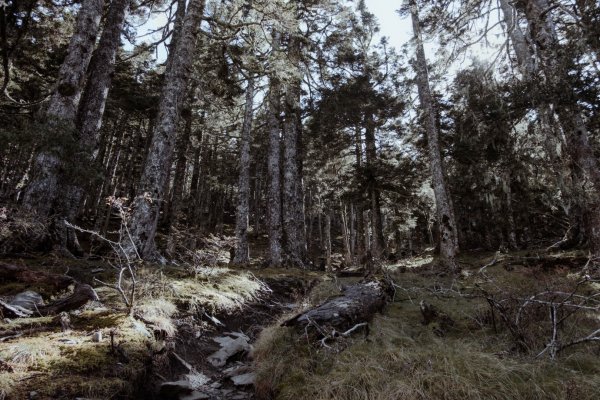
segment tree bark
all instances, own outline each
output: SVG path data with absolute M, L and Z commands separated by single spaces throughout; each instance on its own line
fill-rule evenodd
M 331 229 L 331 223 L 332 211 L 329 209 L 325 209 L 325 238 L 326 262 L 327 268 L 330 269 L 331 267 L 332 250 Z
M 512 46 L 515 51 L 518 66 L 525 78 L 529 79 L 535 71 L 535 66 L 534 59 L 531 52 L 531 49 L 520 26 L 519 27 L 516 11 L 512 5 L 506 0 L 499 0 L 499 5 L 502 11 L 508 35 L 512 42 Z
M 192 110 L 191 112 L 194 99 L 195 85 L 192 85 L 187 105 L 182 116 L 185 122 L 183 131 L 179 138 L 176 151 L 177 155 L 177 159 L 175 163 L 175 172 L 173 180 L 173 185 L 170 198 L 167 209 L 165 211 L 166 216 L 165 220 L 166 229 L 170 231 L 171 225 L 178 223 L 179 213 L 181 206 L 181 202 L 185 184 L 185 175 L 187 163 L 187 152 L 192 132 L 192 128 L 194 117 Z
M 355 205 L 356 223 L 356 233 L 354 255 L 356 260 L 360 263 L 364 259 L 366 247 L 365 246 L 365 229 L 363 213 L 363 207 L 359 198 L 359 203 Z M 356 168 L 357 175 L 359 174 L 362 167 L 362 136 L 360 127 L 358 125 L 355 129 L 355 146 Z
M 366 162 L 369 173 L 369 197 L 371 213 L 371 225 L 372 229 L 371 248 L 371 255 L 378 260 L 383 254 L 385 247 L 383 235 L 383 225 L 380 202 L 380 194 L 375 177 L 376 175 L 377 150 L 376 145 L 374 116 L 370 112 L 365 118 L 365 134 Z
M 165 187 L 172 161 L 176 129 L 180 114 L 183 98 L 182 93 L 186 93 L 186 87 L 190 76 L 197 35 L 204 8 L 204 0 L 190 0 L 182 26 L 182 30 L 175 51 L 171 53 L 173 61 L 169 63 L 170 67 L 166 72 L 165 81 L 162 91 L 157 120 L 152 136 L 152 140 L 138 192 L 138 196 L 134 199 L 133 210 L 128 226 L 129 233 L 123 237 L 130 237 L 125 246 L 125 251 L 130 255 L 138 254 L 145 259 L 150 259 L 156 256 L 154 242 L 159 214 L 164 197 Z
M 303 198 L 300 170 L 300 158 L 298 146 L 301 134 L 300 117 L 300 80 L 286 83 L 285 94 L 285 105 L 283 170 L 283 223 L 285 243 L 286 262 L 293 266 L 300 267 L 306 267 L 306 239 L 304 229 Z M 288 54 L 291 63 L 298 74 L 300 74 L 300 45 L 299 38 L 294 36 L 290 38 Z
M 418 8 L 415 0 L 410 0 L 410 6 L 416 49 L 416 62 L 415 66 L 417 77 L 417 83 L 420 102 L 424 115 L 427 135 L 433 186 L 436 203 L 440 241 L 440 256 L 443 264 L 453 270 L 457 268 L 456 259 L 458 248 L 457 230 L 452 203 L 445 180 L 442 159 L 440 150 L 438 129 L 436 124 L 433 98 L 429 84 L 429 79 L 426 59 L 421 34 Z
M 131 0 L 112 0 L 109 9 L 97 49 L 93 54 L 87 75 L 91 79 L 88 79 L 79 106 L 77 117 L 77 129 L 82 147 L 88 150 L 91 160 L 95 160 L 98 150 L 98 135 L 102 124 L 102 120 L 115 66 L 116 55 L 119 48 L 126 15 Z
M 281 192 L 281 168 L 280 164 L 281 150 L 281 130 L 279 117 L 280 111 L 280 83 L 275 71 L 272 71 L 270 78 L 270 88 L 267 101 L 268 101 L 267 121 L 269 136 L 268 173 L 269 178 L 268 187 L 268 203 L 267 207 L 268 215 L 269 245 L 269 257 L 268 264 L 271 266 L 281 266 L 282 262 L 282 228 L 281 213 L 282 209 Z M 273 32 L 273 52 L 279 52 L 279 42 L 280 38 L 278 32 Z
M 342 332 L 356 325 L 356 324 L 370 321 L 374 314 L 382 310 L 387 302 L 388 298 L 384 284 L 377 282 L 371 282 L 367 283 L 361 283 L 346 287 L 341 296 L 334 297 L 320 305 L 298 315 L 284 322 L 281 326 L 290 326 L 295 327 L 303 332 L 308 329 L 319 332 L 324 328 L 334 328 Z
M 67 55 L 60 68 L 57 82 L 49 101 L 45 115 L 49 129 L 52 134 L 68 134 L 70 129 L 74 128 L 76 113 L 87 70 L 95 44 L 104 5 L 104 0 L 85 0 L 77 16 L 75 30 L 69 44 Z M 55 204 L 60 194 L 61 172 L 63 165 L 64 149 L 61 143 L 65 139 L 57 138 L 56 142 L 48 148 L 43 148 L 37 156 L 33 167 L 33 178 L 25 194 L 23 204 L 28 209 L 33 210 L 42 216 L 49 216 L 57 212 Z
M 242 126 L 240 152 L 240 166 L 238 184 L 238 199 L 236 217 L 236 239 L 237 243 L 233 260 L 233 264 L 240 265 L 245 265 L 249 263 L 249 249 L 248 240 L 250 189 L 250 163 L 251 135 L 253 115 L 254 85 L 254 79 L 250 77 L 247 84 L 243 125 Z

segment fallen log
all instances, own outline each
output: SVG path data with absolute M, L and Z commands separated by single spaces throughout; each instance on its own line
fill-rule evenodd
M 333 328 L 343 332 L 361 323 L 371 320 L 374 314 L 382 310 L 388 300 L 388 294 L 385 285 L 381 282 L 372 282 L 355 284 L 344 288 L 342 295 L 330 299 L 318 306 L 297 315 L 287 321 L 283 322 L 282 326 L 296 327 L 302 329 L 307 329 L 311 326 L 317 330 L 321 328 Z
M 0 301 L 0 311 L 2 311 L 4 316 L 15 317 L 44 316 L 57 314 L 63 311 L 68 311 L 76 309 L 84 305 L 89 301 L 94 300 L 98 300 L 97 294 L 90 285 L 80 283 L 71 277 L 63 275 L 49 273 L 44 271 L 32 270 L 24 266 L 20 266 L 4 263 L 0 263 L 0 283 L 5 282 L 18 282 L 33 285 L 44 285 L 59 291 L 66 290 L 72 283 L 74 286 L 74 290 L 72 294 L 46 305 L 42 305 L 41 298 L 38 293 L 27 291 L 19 294 L 10 302 Z M 32 293 L 40 298 L 32 298 Z
M 77 283 L 72 294 L 64 298 L 55 301 L 45 306 L 39 307 L 39 313 L 45 316 L 57 314 L 64 311 L 69 311 L 77 309 L 83 306 L 89 301 L 99 300 L 95 290 L 90 285 L 86 284 Z
M 99 300 L 97 294 L 90 285 L 86 284 L 77 283 L 73 293 L 65 297 L 46 305 L 32 305 L 32 307 L 26 307 L 16 304 L 8 303 L 0 300 L 0 311 L 4 317 L 29 317 L 54 315 L 65 311 L 69 311 L 77 309 L 83 306 L 89 301 Z

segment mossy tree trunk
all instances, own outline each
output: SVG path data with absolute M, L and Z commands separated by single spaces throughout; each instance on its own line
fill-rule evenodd
M 254 79 L 249 76 L 247 84 L 245 101 L 244 116 L 241 135 L 238 187 L 238 196 L 236 218 L 236 229 L 235 231 L 237 243 L 233 263 L 237 265 L 244 265 L 250 263 L 249 255 L 248 234 L 250 207 L 250 192 L 251 134 L 253 117 L 254 83 Z
M 23 203 L 26 208 L 35 212 L 42 217 L 52 217 L 51 229 L 55 232 L 56 242 L 64 248 L 69 248 L 74 251 L 80 251 L 75 233 L 66 227 L 65 219 L 72 220 L 76 215 L 81 197 L 81 191 L 73 181 L 78 179 L 67 175 L 76 166 L 66 166 L 66 157 L 87 159 L 86 148 L 72 148 L 78 145 L 74 134 L 76 114 L 85 81 L 87 69 L 91 59 L 97 36 L 104 7 L 104 0 L 84 0 L 77 16 L 74 33 L 70 41 L 66 57 L 60 67 L 58 79 L 49 101 L 44 117 L 49 137 L 45 138 L 37 155 L 33 166 L 32 179 L 25 193 Z
M 268 161 L 267 162 L 269 182 L 268 183 L 268 201 L 267 205 L 268 227 L 269 245 L 268 264 L 271 266 L 281 266 L 282 262 L 282 220 L 281 215 L 282 211 L 281 188 L 281 126 L 279 116 L 281 107 L 280 90 L 280 83 L 275 71 L 272 71 L 269 86 L 267 120 L 269 139 Z M 273 52 L 276 54 L 279 50 L 280 33 L 274 31 L 273 36 Z
M 304 219 L 300 150 L 299 146 L 301 133 L 300 104 L 300 79 L 301 71 L 299 66 L 300 62 L 300 37 L 292 36 L 289 41 L 288 48 L 288 56 L 295 72 L 298 76 L 296 80 L 287 83 L 285 89 L 285 115 L 283 135 L 284 152 L 283 157 L 283 225 L 285 235 L 285 244 L 286 262 L 297 267 L 304 267 L 306 263 L 306 243 Z
M 433 187 L 435 197 L 439 231 L 439 240 L 440 256 L 443 264 L 450 269 L 457 269 L 456 256 L 458 252 L 458 245 L 457 230 L 451 198 L 446 183 L 439 141 L 439 134 L 435 116 L 434 101 L 429 84 L 429 77 L 427 63 L 424 50 L 420 27 L 419 11 L 415 0 L 410 0 L 410 6 L 416 49 L 416 61 L 415 65 L 420 105 L 424 115 L 427 136 Z
M 140 185 L 133 203 L 133 211 L 128 224 L 128 229 L 124 236 L 127 240 L 125 250 L 129 256 L 137 254 L 144 259 L 151 259 L 156 257 L 155 238 L 159 214 L 165 195 L 165 189 L 172 161 L 176 130 L 180 115 L 183 98 L 182 93 L 186 93 L 186 87 L 190 77 L 193 57 L 200 23 L 202 19 L 204 7 L 204 0 L 190 0 L 185 15 L 176 47 L 169 57 L 165 80 L 160 99 L 159 110 L 156 124 L 154 128 L 148 156 L 145 163 Z

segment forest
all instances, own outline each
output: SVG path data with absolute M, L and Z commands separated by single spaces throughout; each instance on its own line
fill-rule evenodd
M 0 400 L 71 399 L 258 400 L 599 399 L 600 393 L 600 4 L 597 0 L 0 0 Z M 394 15 L 375 15 L 383 4 L 394 6 Z

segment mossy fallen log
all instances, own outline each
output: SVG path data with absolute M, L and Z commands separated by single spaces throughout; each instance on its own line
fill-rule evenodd
M 311 326 L 318 330 L 322 327 L 334 328 L 340 331 L 344 331 L 360 323 L 370 321 L 374 314 L 382 310 L 389 299 L 385 284 L 377 281 L 356 284 L 344 287 L 342 295 L 332 298 L 317 306 L 299 314 L 284 322 L 282 326 L 296 327 L 302 329 L 306 329 Z

